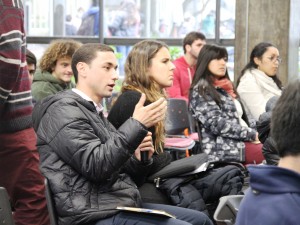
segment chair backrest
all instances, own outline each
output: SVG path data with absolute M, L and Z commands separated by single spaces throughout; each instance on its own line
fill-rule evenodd
M 234 225 L 240 204 L 244 196 L 245 195 L 230 195 L 228 196 L 224 196 L 220 198 L 219 203 L 216 210 L 215 211 L 214 215 L 214 219 L 217 223 L 219 225 L 219 224 Z
M 45 184 L 45 191 L 47 203 L 48 213 L 49 211 L 50 223 L 52 225 L 56 225 L 58 224 L 57 219 L 57 214 L 55 206 L 55 204 L 50 186 L 48 181 L 46 177 L 44 182 Z
M 165 128 L 167 136 L 168 135 L 177 135 L 181 134 L 181 136 L 186 128 L 188 128 L 190 132 L 191 130 L 190 121 L 187 103 L 184 99 L 168 98 L 167 114 Z
M 8 195 L 6 190 L 4 187 L 0 187 L 0 225 L 13 225 L 15 224 L 13 219 L 12 214 L 11 207 Z

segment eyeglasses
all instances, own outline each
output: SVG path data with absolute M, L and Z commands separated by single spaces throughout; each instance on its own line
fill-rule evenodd
M 282 62 L 282 58 L 273 56 L 269 57 L 266 58 L 268 59 L 272 62 L 275 63 L 277 61 L 280 65 Z

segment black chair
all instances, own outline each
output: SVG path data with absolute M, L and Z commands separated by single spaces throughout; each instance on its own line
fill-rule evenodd
M 219 203 L 216 210 L 214 214 L 214 219 L 217 223 L 219 225 L 234 225 L 240 204 L 244 196 L 245 195 L 230 195 L 228 196 L 224 196 L 220 198 Z
M 50 224 L 53 225 L 58 225 L 57 220 L 58 222 L 56 209 L 55 207 L 55 203 L 53 197 L 52 192 L 49 185 L 47 178 L 46 177 L 44 182 L 45 184 L 45 191 L 47 203 L 48 213 L 49 211 Z
M 173 151 L 175 155 L 174 158 L 179 159 L 178 152 L 182 151 L 186 151 L 186 155 L 189 156 L 189 151 L 194 147 L 196 142 L 199 141 L 197 133 L 192 133 L 193 129 L 192 128 L 187 105 L 186 101 L 182 99 L 168 98 L 168 103 L 166 119 L 165 128 L 166 135 L 165 146 L 165 150 Z
M 165 128 L 167 136 L 168 135 L 184 135 L 184 134 L 187 129 L 188 133 L 188 137 L 189 136 L 191 135 L 193 130 L 194 130 L 191 123 L 190 113 L 189 113 L 187 104 L 185 100 L 183 99 L 169 98 L 168 100 L 167 115 Z
M 0 225 L 13 225 L 15 224 L 12 216 L 12 212 L 10 203 L 8 195 L 6 190 L 4 187 L 0 187 Z

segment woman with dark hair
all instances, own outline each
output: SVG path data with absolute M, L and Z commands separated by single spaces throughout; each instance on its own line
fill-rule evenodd
M 266 103 L 271 97 L 276 96 L 280 96 L 282 89 L 282 84 L 277 75 L 278 68 L 282 60 L 280 58 L 278 49 L 270 43 L 262 42 L 255 46 L 252 51 L 250 56 L 250 60 L 243 70 L 242 70 L 237 82 L 237 90 L 244 105 L 247 112 L 249 112 L 257 121 L 261 114 L 265 112 Z
M 239 99 L 239 97 L 230 80 L 228 75 L 227 66 L 228 54 L 226 48 L 214 45 L 205 45 L 202 49 L 198 57 L 195 74 L 191 86 L 189 98 L 190 102 L 189 106 L 193 116 L 200 126 L 200 131 L 202 138 L 202 148 L 209 156 L 209 160 L 214 161 L 230 161 L 245 162 L 245 164 L 254 163 L 260 163 L 264 160 L 261 150 L 261 144 L 252 142 L 258 142 L 258 134 L 255 128 L 255 121 L 247 116 Z

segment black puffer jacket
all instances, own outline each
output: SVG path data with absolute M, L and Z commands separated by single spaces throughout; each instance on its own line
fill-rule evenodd
M 147 134 L 147 129 L 137 121 L 132 118 L 128 120 L 120 127 L 118 131 L 103 117 L 99 116 L 92 102 L 86 101 L 74 92 L 70 90 L 46 98 L 35 106 L 33 114 L 34 127 L 37 133 L 38 139 L 37 145 L 40 154 L 41 170 L 44 176 L 48 178 L 54 197 L 59 220 L 59 224 L 73 225 L 80 224 L 92 224 L 101 219 L 117 213 L 116 206 L 139 206 L 141 197 L 135 184 L 127 174 L 127 170 L 135 171 L 139 171 L 138 175 L 147 174 L 151 162 L 145 165 L 131 156 L 135 150 Z M 129 160 L 126 170 L 122 165 Z
M 275 97 L 270 98 L 267 103 L 266 106 L 266 112 L 260 115 L 259 120 L 257 123 L 257 130 L 259 134 L 259 140 L 263 143 L 262 152 L 266 160 L 267 164 L 272 165 L 277 165 L 279 160 L 279 157 L 278 152 L 276 148 L 276 144 L 274 139 L 270 136 L 270 127 L 272 112 L 273 108 L 274 108 L 279 97 L 277 96 L 273 96 Z

